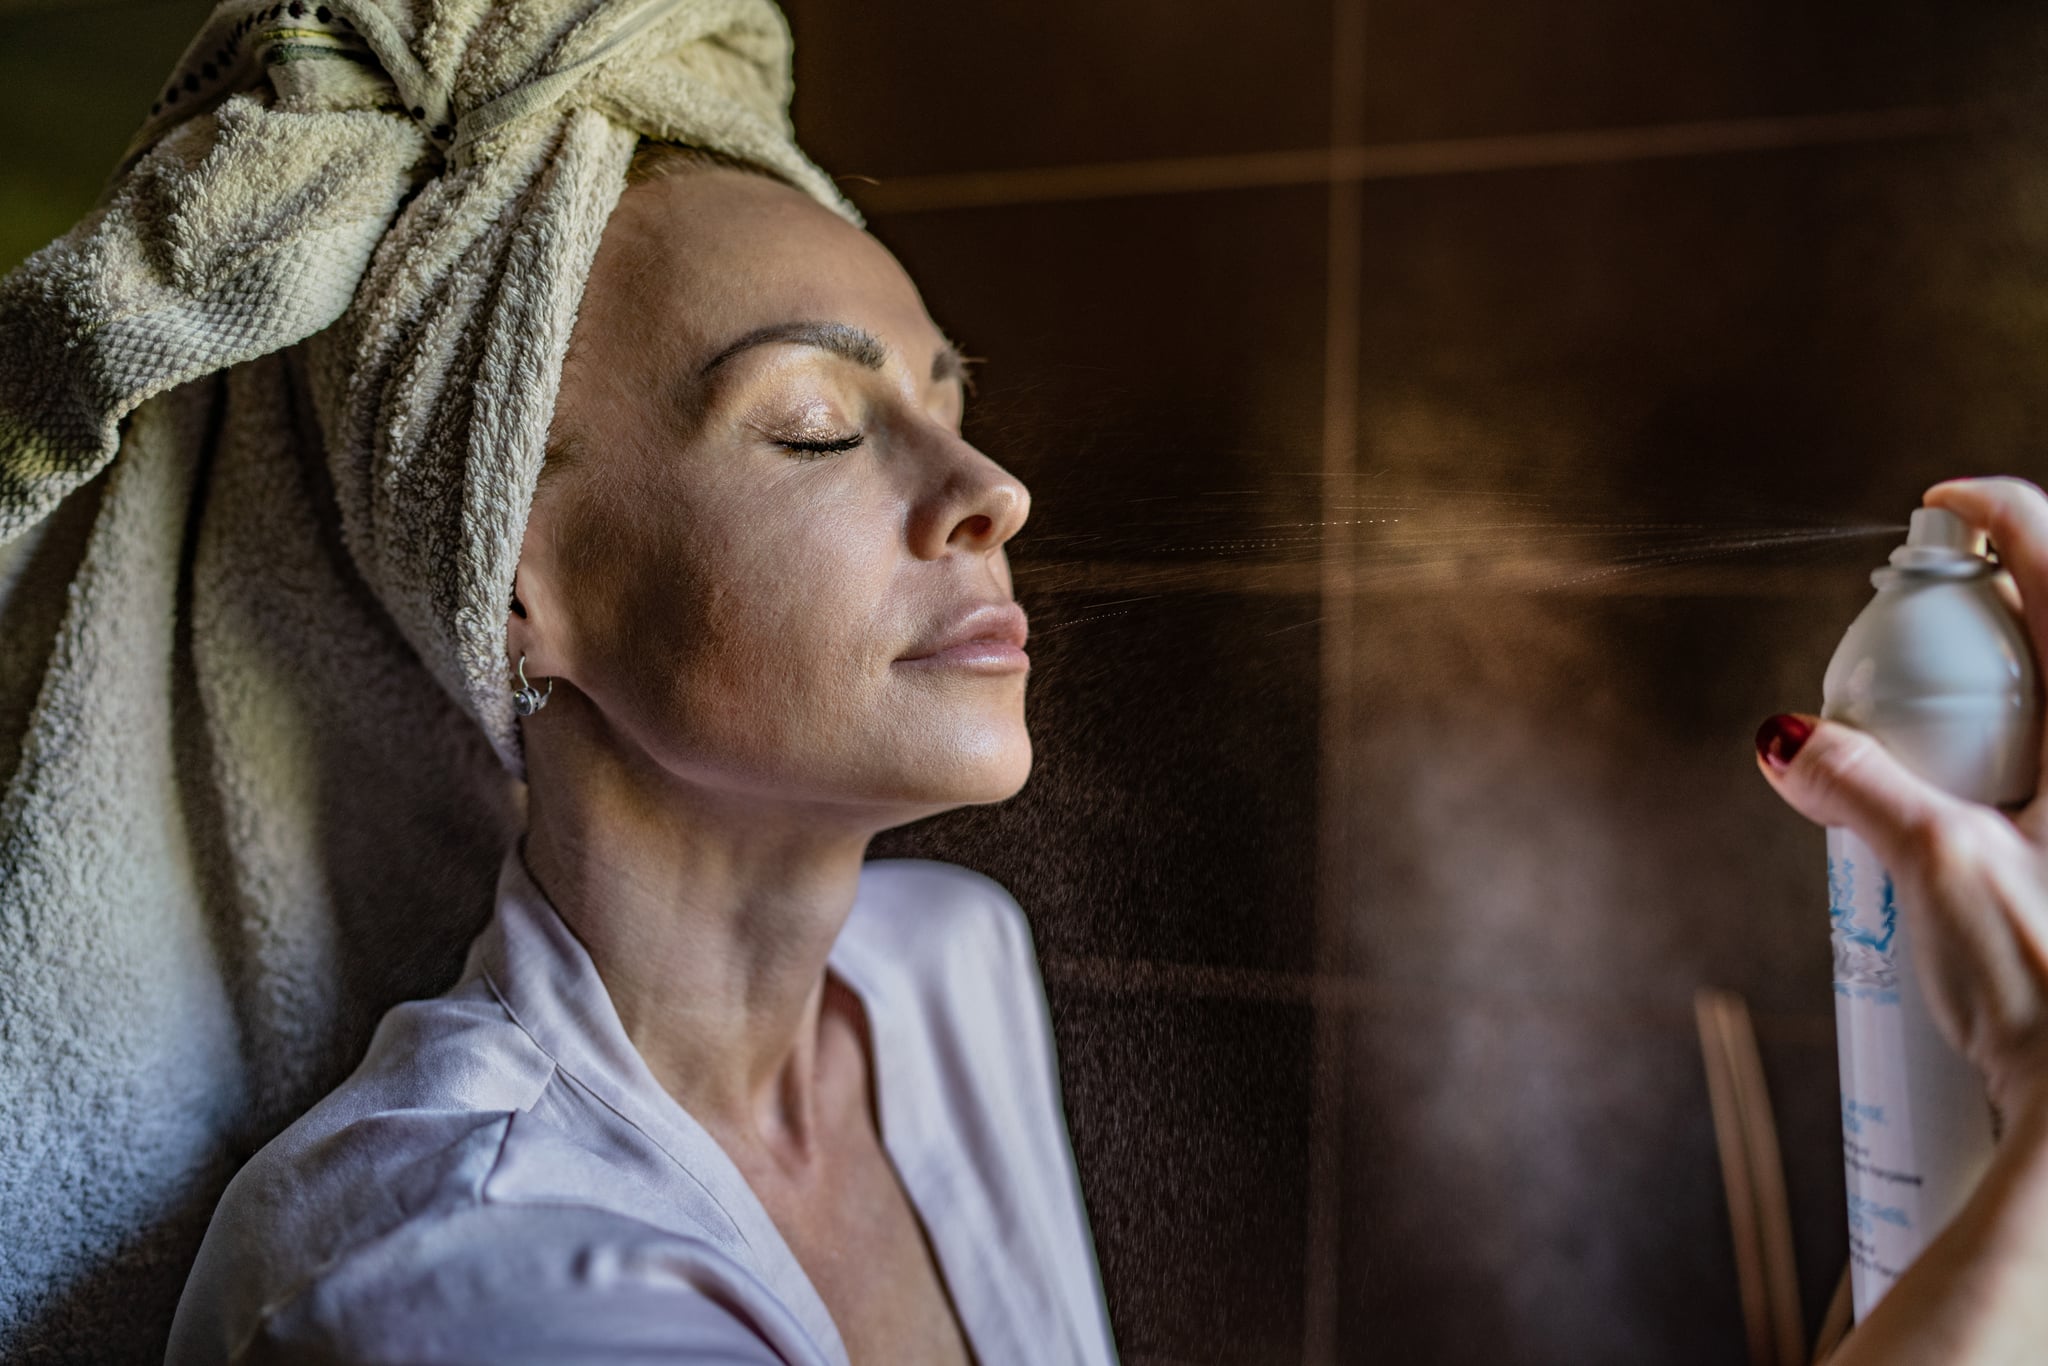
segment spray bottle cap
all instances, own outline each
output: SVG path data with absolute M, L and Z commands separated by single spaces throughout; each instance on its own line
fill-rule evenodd
M 1936 547 L 1955 550 L 1972 555 L 1983 555 L 1985 545 L 1983 533 L 1971 527 L 1957 515 L 1944 509 L 1924 507 L 1912 511 L 1906 545 Z
M 1943 578 L 1974 577 L 1992 569 L 1986 557 L 1987 543 L 1985 535 L 1948 510 L 1924 507 L 1912 511 L 1906 541 L 1888 556 L 1891 570 L 1902 570 L 1914 575 Z M 1879 570 L 1874 580 L 1881 587 L 1892 578 L 1890 570 Z

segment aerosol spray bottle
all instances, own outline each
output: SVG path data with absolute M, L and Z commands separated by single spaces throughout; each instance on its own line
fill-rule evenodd
M 1891 878 L 1869 847 L 1846 829 L 1826 832 L 1854 1310 L 1860 1320 L 1959 1209 L 1990 1158 L 1995 1122 L 1979 1075 L 1941 1038 L 1919 989 L 1909 930 Z M 2041 741 L 2037 673 L 2023 625 L 1997 590 L 2002 573 L 1985 555 L 1984 538 L 1946 510 L 1915 510 L 1906 541 L 1872 577 L 1878 595 L 1854 621 L 1825 672 L 1823 716 L 1870 732 L 1914 772 L 1960 797 L 1995 805 L 2020 804 L 2033 793 Z

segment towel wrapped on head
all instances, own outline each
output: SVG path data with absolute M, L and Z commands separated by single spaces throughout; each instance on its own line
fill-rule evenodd
M 523 768 L 504 641 L 511 586 L 577 305 L 599 238 L 641 139 L 696 145 L 767 169 L 852 219 L 856 215 L 791 139 L 788 30 L 769 0 L 230 0 L 216 9 L 170 79 L 100 206 L 0 283 L 0 982 L 0 1356 L 36 1347 L 101 1361 L 158 1356 L 188 1258 L 232 1166 L 346 1072 L 383 1007 L 446 984 L 487 908 L 499 858 L 520 827 Z

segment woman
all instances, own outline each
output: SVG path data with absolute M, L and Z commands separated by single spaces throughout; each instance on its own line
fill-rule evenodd
M 1027 776 L 1025 617 L 1013 602 L 1005 547 L 1028 513 L 1026 489 L 959 436 L 966 373 L 899 267 L 873 239 L 777 179 L 658 151 L 642 159 L 603 232 L 565 365 L 549 462 L 528 523 L 506 629 L 507 673 L 536 681 L 543 704 L 520 722 L 531 793 L 524 841 L 507 855 L 496 918 L 452 993 L 393 1012 L 356 1075 L 254 1159 L 228 1188 L 183 1301 L 170 1356 L 190 1362 L 316 1353 L 353 1359 L 433 1359 L 450 1342 L 465 1359 L 590 1360 L 1112 1361 L 1113 1353 L 1061 1113 L 1042 989 L 1021 913 L 995 885 L 949 865 L 862 862 L 874 833 L 954 806 L 1009 797 Z
M 0 816 L 0 941 L 10 965 L 0 1010 L 7 1092 L 34 1097 L 0 1146 L 0 1334 L 40 1295 L 52 1323 L 136 1316 L 74 1354 L 99 1360 L 151 1338 L 151 1293 L 65 1305 L 108 1259 L 181 1273 L 172 1359 L 1113 1361 L 1114 1352 L 1063 1119 L 1045 1002 L 1023 916 L 1001 889 L 959 868 L 862 862 L 873 832 L 953 806 L 1005 798 L 1026 778 L 1024 626 L 1004 558 L 1028 495 L 958 435 L 966 374 L 902 273 L 788 136 L 788 34 L 766 0 L 225 1 L 195 42 L 98 211 L 0 285 L 0 535 L 74 521 L 90 530 L 72 583 L 53 575 L 59 630 Z M 467 914 L 472 855 L 489 846 L 495 910 L 452 991 L 390 1012 L 352 1076 L 247 1163 L 216 1210 L 212 1174 L 305 1109 L 351 1019 Z M 196 1263 L 175 1251 L 185 1207 L 214 1216 Z

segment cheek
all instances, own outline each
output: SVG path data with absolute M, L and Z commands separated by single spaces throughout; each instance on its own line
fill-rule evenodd
M 609 544 L 587 592 L 587 689 L 619 735 L 671 771 L 696 781 L 766 791 L 890 793 L 928 800 L 984 799 L 1013 790 L 1030 758 L 1022 736 L 1021 680 L 1013 692 L 979 681 L 902 678 L 891 664 L 928 624 L 916 609 L 929 600 L 931 567 L 907 555 L 897 512 L 884 491 L 823 506 L 772 488 L 742 490 L 723 503 L 697 487 L 691 505 L 649 491 L 616 510 L 602 530 Z
M 718 754 L 758 770 L 855 743 L 870 723 L 903 630 L 889 612 L 895 538 L 864 518 L 784 509 L 773 516 L 726 516 L 675 546 L 670 555 L 641 578 L 634 595 L 643 620 L 661 623 L 644 634 L 664 642 L 667 658 L 648 671 L 647 684 L 665 695 L 663 729 L 708 762 Z

